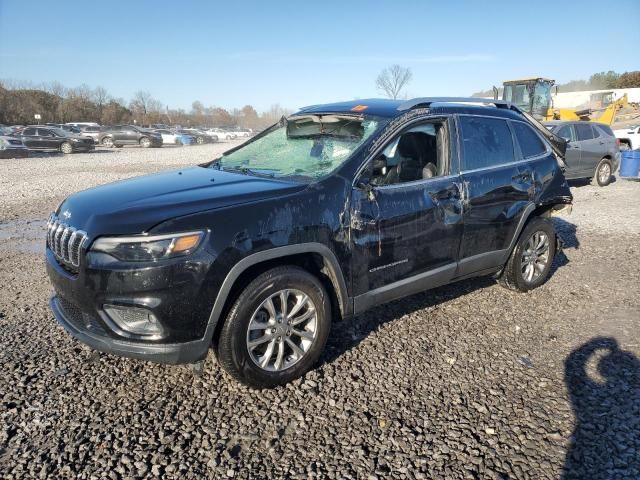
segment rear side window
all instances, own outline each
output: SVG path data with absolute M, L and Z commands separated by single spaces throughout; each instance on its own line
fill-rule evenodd
M 546 146 L 533 130 L 527 125 L 520 122 L 512 122 L 515 134 L 523 156 L 525 159 L 541 155 L 546 152 Z
M 462 145 L 462 170 L 471 170 L 496 166 L 509 163 L 514 161 L 514 147 L 511 132 L 506 120 L 481 117 L 461 116 L 460 121 Z
M 574 127 L 576 131 L 577 139 L 579 141 L 589 140 L 595 138 L 590 124 L 575 124 Z
M 594 124 L 593 126 L 596 131 L 597 131 L 603 136 L 615 137 L 614 133 L 613 132 L 609 126 L 605 125 L 598 124 Z

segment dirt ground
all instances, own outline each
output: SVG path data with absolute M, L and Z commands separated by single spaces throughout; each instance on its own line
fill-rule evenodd
M 557 259 L 549 282 L 525 295 L 505 290 L 490 279 L 476 279 L 433 290 L 376 309 L 347 322 L 334 325 L 323 362 L 302 379 L 270 391 L 247 390 L 224 374 L 210 355 L 203 376 L 195 376 L 187 367 L 157 365 L 90 352 L 58 327 L 47 305 L 51 289 L 44 270 L 44 229 L 47 216 L 65 196 L 77 190 L 118 179 L 210 160 L 229 144 L 186 148 L 100 150 L 95 153 L 0 161 L 0 478 L 352 478 L 639 479 L 640 471 L 640 183 L 620 180 L 603 189 L 583 182 L 571 186 L 576 200 L 572 214 L 554 219 L 566 247 Z

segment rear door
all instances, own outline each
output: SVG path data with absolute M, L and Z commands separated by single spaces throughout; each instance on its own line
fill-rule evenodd
M 25 129 L 21 134 L 21 138 L 25 146 L 31 149 L 37 149 L 41 148 L 40 138 L 37 135 L 37 129 L 34 127 L 29 127 Z
M 520 161 L 516 151 L 511 129 L 506 119 L 480 116 L 460 115 L 458 121 L 460 132 L 461 154 L 461 177 L 465 187 L 465 195 L 463 219 L 464 227 L 460 253 L 459 277 L 495 267 L 503 263 L 505 255 L 516 232 L 519 223 L 526 208 L 533 199 L 534 193 L 531 167 L 526 162 Z
M 582 177 L 592 176 L 598 163 L 602 157 L 601 151 L 602 147 L 599 140 L 595 136 L 594 130 L 590 124 L 586 122 L 574 124 L 577 140 L 580 145 L 581 154 L 580 169 L 580 173 Z

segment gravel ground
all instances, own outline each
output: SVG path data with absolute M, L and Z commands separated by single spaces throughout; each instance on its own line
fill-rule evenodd
M 69 156 L 0 161 L 0 414 L 0 478 L 275 478 L 446 478 L 545 479 L 549 478 L 640 479 L 640 275 L 636 260 L 640 251 L 640 184 L 620 180 L 605 189 L 583 184 L 574 186 L 574 213 L 554 220 L 567 246 L 555 264 L 553 276 L 543 287 L 526 294 L 512 293 L 486 278 L 467 281 L 411 297 L 334 326 L 322 364 L 299 381 L 271 391 L 252 391 L 229 379 L 209 356 L 204 375 L 196 376 L 185 366 L 170 367 L 92 353 L 62 331 L 47 308 L 50 286 L 44 272 L 42 237 L 45 219 L 63 197 L 79 189 L 129 176 L 206 161 L 226 146 L 214 145 L 190 148 L 126 149 Z

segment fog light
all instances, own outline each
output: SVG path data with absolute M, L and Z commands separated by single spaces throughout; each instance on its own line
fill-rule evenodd
M 106 304 L 102 307 L 108 316 L 125 334 L 130 334 L 148 339 L 159 339 L 165 336 L 164 330 L 157 318 L 152 312 L 144 308 L 138 307 Z

